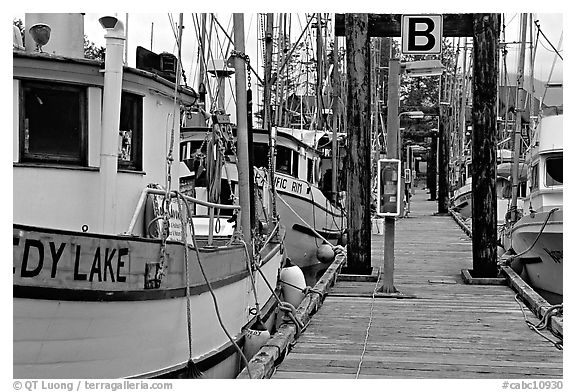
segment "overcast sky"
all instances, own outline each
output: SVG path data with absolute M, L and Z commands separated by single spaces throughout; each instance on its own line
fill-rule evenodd
M 134 67 L 136 47 L 141 46 L 159 53 L 164 51 L 176 53 L 176 40 L 168 13 L 147 13 L 129 12 L 128 17 L 128 65 Z M 198 72 L 198 46 L 193 17 L 191 13 L 184 13 L 183 51 L 182 51 L 184 70 L 187 76 L 189 85 L 196 86 L 194 82 Z M 536 51 L 535 72 L 535 77 L 546 82 L 552 70 L 551 82 L 562 82 L 563 60 L 557 59 L 554 65 L 555 54 L 552 49 L 551 45 L 545 42 L 541 33 L 541 39 Z M 563 15 L 559 13 L 534 13 L 534 20 L 538 20 L 543 33 L 562 54 L 563 43 L 559 41 L 563 35 Z M 244 18 L 247 52 L 251 59 L 253 67 L 262 75 L 261 60 L 256 56 L 258 18 L 256 13 L 246 12 Z M 104 15 L 103 13 L 87 13 L 85 17 L 85 33 L 89 39 L 99 45 L 104 46 L 104 33 L 98 22 L 98 18 Z M 506 27 L 506 42 L 519 41 L 519 22 L 520 18 L 518 13 L 511 12 L 505 14 L 504 23 Z M 510 44 L 508 48 L 507 64 L 509 72 L 516 72 L 519 48 L 518 44 Z M 304 13 L 293 13 L 293 24 L 292 41 L 295 41 L 306 22 Z M 226 30 L 228 34 L 232 36 L 232 17 L 230 13 L 221 13 L 216 13 L 217 20 Z M 227 40 L 221 30 L 218 30 L 219 38 L 226 49 Z M 114 13 L 120 19 L 126 21 L 126 13 Z M 172 23 L 178 23 L 178 13 L 172 13 Z M 226 101 L 231 103 L 232 97 L 228 92 Z M 331 12 L 330 6 L 321 11 Z
M 85 33 L 89 39 L 99 46 L 105 46 L 104 31 L 98 22 L 98 18 L 105 15 L 114 15 L 125 22 L 128 14 L 128 66 L 135 67 L 136 46 L 142 46 L 157 53 L 165 51 L 176 54 L 176 39 L 174 30 L 179 16 L 176 12 L 170 14 L 159 9 L 149 9 L 149 3 L 141 6 L 132 0 L 128 12 L 106 12 L 103 6 L 91 3 L 85 13 Z M 179 4 L 180 0 L 171 1 L 170 5 L 176 4 L 173 9 L 184 13 L 184 24 L 182 57 L 184 70 L 189 85 L 195 88 L 198 71 L 198 43 L 190 2 Z M 307 6 L 299 9 L 314 11 L 322 11 L 331 14 L 336 11 L 356 11 L 386 13 L 447 13 L 472 12 L 469 10 L 443 6 L 431 8 L 430 2 L 423 3 L 419 6 L 414 5 L 400 9 L 389 8 L 382 4 L 375 9 L 374 2 L 362 9 L 348 10 L 344 7 L 335 10 L 337 3 L 332 2 L 324 6 L 325 1 L 314 2 L 314 10 L 310 9 L 310 3 L 304 2 Z M 256 48 L 260 44 L 257 39 L 258 16 L 254 11 L 276 11 L 271 4 L 260 5 L 250 2 L 250 7 L 244 6 L 244 15 L 246 50 L 251 59 L 253 68 L 262 76 L 261 57 L 257 57 Z M 550 44 L 544 41 L 542 36 L 536 52 L 535 77 L 546 82 L 553 70 L 550 82 L 563 82 L 563 60 L 557 59 L 554 65 L 555 54 Z M 562 54 L 563 43 L 559 41 L 563 35 L 564 18 L 561 9 L 555 13 L 534 13 L 534 19 L 539 21 L 543 33 Z M 200 7 L 192 12 L 213 12 L 228 34 L 232 36 L 232 14 L 221 12 L 228 1 L 215 3 L 191 4 Z M 504 23 L 506 27 L 506 42 L 519 41 L 519 13 L 511 11 L 505 13 Z M 296 40 L 306 22 L 304 13 L 292 10 L 292 43 Z M 510 44 L 508 48 L 507 64 L 509 72 L 516 72 L 519 45 Z M 226 99 L 229 112 L 233 110 L 233 98 L 231 92 L 233 78 L 229 80 Z M 220 41 L 225 50 L 228 43 L 222 31 L 216 27 Z M 531 10 L 529 2 L 523 2 L 521 6 L 527 8 L 514 7 L 518 12 Z M 54 12 L 75 10 L 75 5 L 61 10 L 54 8 Z M 15 12 L 14 17 L 23 19 L 24 13 Z M 293 0 L 289 3 L 294 6 L 300 4 L 302 0 Z M 498 7 L 496 11 L 509 11 Z M 289 8 L 280 11 L 291 11 Z M 235 9 L 239 5 L 234 3 Z M 510 9 L 511 4 L 507 2 Z M 110 9 L 114 11 L 113 5 Z

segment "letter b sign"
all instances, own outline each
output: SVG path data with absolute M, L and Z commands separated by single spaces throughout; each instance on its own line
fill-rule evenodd
M 402 24 L 401 28 L 402 40 L 402 54 L 441 54 L 441 47 L 443 24 L 443 19 L 442 15 L 402 15 Z

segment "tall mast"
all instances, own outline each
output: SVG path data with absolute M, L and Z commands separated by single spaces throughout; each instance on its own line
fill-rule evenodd
M 271 80 L 273 41 L 274 13 L 268 13 L 266 19 L 265 48 L 264 73 L 264 123 L 263 127 L 268 130 L 269 138 L 269 166 L 268 168 L 270 181 L 270 185 L 273 195 L 271 202 L 271 207 L 272 211 L 269 224 L 272 228 L 276 223 L 276 218 L 277 214 L 276 209 L 275 178 L 275 135 L 271 123 Z
M 271 84 L 270 84 L 272 64 L 273 36 L 273 13 L 268 13 L 266 16 L 265 48 L 264 71 L 264 121 L 263 128 L 270 130 L 270 120 L 271 112 L 270 108 L 271 98 Z
M 333 86 L 332 90 L 333 92 L 332 115 L 332 165 L 332 201 L 337 202 L 337 180 L 338 164 L 337 160 L 338 144 L 337 140 L 338 136 L 338 121 L 340 89 L 340 81 L 338 51 L 338 37 L 335 33 L 334 38 L 334 54 L 333 59 L 334 63 L 333 70 Z
M 283 20 L 283 14 L 280 14 L 278 20 L 278 41 L 277 45 L 278 49 L 277 58 L 277 62 L 278 66 L 276 71 L 276 82 L 275 107 L 275 118 L 274 125 L 278 126 L 281 122 L 282 109 L 283 93 L 283 84 L 280 66 L 283 62 L 284 58 L 284 27 L 282 22 Z
M 465 149 L 466 141 L 465 133 L 466 133 L 465 127 L 466 121 L 466 109 L 467 87 L 467 37 L 465 37 L 464 40 L 463 56 L 462 81 L 461 101 L 460 110 L 459 124 L 460 132 L 459 131 L 460 138 L 460 146 L 459 150 L 463 153 Z
M 316 44 L 317 48 L 316 52 L 317 68 L 317 84 L 316 88 L 317 98 L 317 108 L 316 112 L 317 114 L 316 129 L 323 129 L 323 123 L 322 108 L 323 104 L 322 99 L 323 69 L 322 67 L 323 65 L 322 60 L 323 56 L 322 33 L 322 14 L 317 12 L 317 25 Z
M 520 137 L 521 133 L 521 114 L 523 113 L 525 104 L 525 94 L 522 94 L 522 89 L 524 82 L 524 74 L 526 33 L 527 17 L 527 13 L 522 13 L 521 18 L 521 42 L 518 69 L 516 104 L 516 118 L 514 134 L 514 147 L 513 151 L 514 155 L 514 159 L 512 167 L 512 196 L 510 204 L 511 219 L 512 223 L 516 222 L 518 220 L 517 205 L 518 187 L 519 179 L 518 181 L 519 162 L 521 146 L 521 141 Z
M 237 128 L 238 181 L 241 211 L 241 218 L 240 223 L 249 254 L 249 258 L 252 259 L 252 238 L 251 227 L 250 194 L 249 171 L 252 169 L 249 164 L 248 139 L 247 106 L 246 79 L 246 69 L 245 60 L 237 56 L 234 57 L 235 79 L 235 83 L 237 102 L 236 108 Z M 242 13 L 233 13 L 234 37 L 234 49 L 241 55 L 245 55 L 244 32 L 244 18 Z
M 205 110 L 205 103 L 206 87 L 205 83 L 206 79 L 205 56 L 206 29 L 206 13 L 202 13 L 201 18 L 199 51 L 200 53 L 199 70 L 198 91 L 201 96 L 201 104 L 204 105 Z

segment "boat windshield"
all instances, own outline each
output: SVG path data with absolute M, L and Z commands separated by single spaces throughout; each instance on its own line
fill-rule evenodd
M 545 185 L 548 186 L 563 185 L 563 156 L 557 156 L 555 157 L 551 157 L 546 159 L 546 172 Z

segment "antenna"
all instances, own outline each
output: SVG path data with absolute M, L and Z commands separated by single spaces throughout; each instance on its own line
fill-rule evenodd
M 49 25 L 41 23 L 38 23 L 33 25 L 29 28 L 29 32 L 36 44 L 36 51 L 42 53 L 43 53 L 42 46 L 46 45 L 50 38 L 51 29 Z

